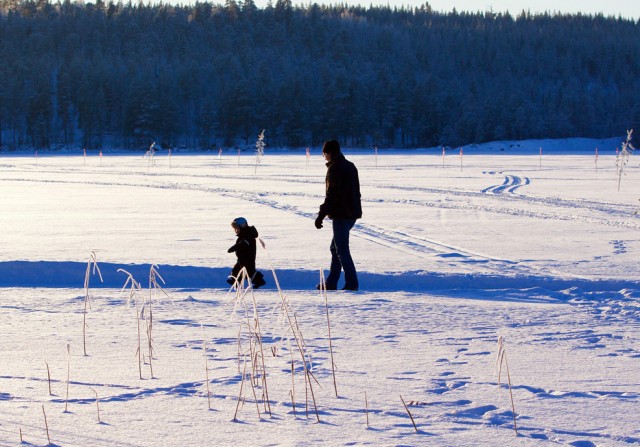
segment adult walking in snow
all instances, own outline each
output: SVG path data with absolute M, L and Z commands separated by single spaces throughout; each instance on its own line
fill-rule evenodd
M 341 152 L 340 146 L 337 140 L 329 140 L 324 143 L 322 151 L 326 161 L 327 171 L 325 183 L 326 191 L 324 203 L 320 207 L 315 223 L 316 229 L 322 229 L 324 217 L 328 217 L 332 220 L 333 238 L 330 245 L 331 259 L 330 271 L 326 281 L 326 290 L 336 290 L 343 269 L 345 277 L 345 285 L 342 290 L 358 291 L 359 285 L 356 269 L 350 252 L 349 241 L 350 231 L 353 227 L 357 219 L 362 218 L 361 200 L 359 178 L 357 169 L 353 163 L 347 160 Z M 320 283 L 317 288 L 321 287 Z

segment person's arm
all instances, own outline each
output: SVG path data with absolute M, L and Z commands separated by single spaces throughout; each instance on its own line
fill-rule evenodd
M 324 202 L 320 205 L 319 214 L 323 218 L 329 215 L 330 216 L 334 213 L 338 205 L 340 199 L 341 189 L 340 182 L 342 181 L 340 173 L 338 170 L 339 166 L 333 166 L 327 174 L 327 178 L 326 193 Z
M 248 248 L 250 244 L 249 243 L 246 239 L 240 239 L 233 246 L 228 249 L 228 253 L 236 252 L 237 250 L 239 256 Z

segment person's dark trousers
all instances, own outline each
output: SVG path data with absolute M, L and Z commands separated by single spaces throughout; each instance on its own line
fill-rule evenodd
M 355 223 L 355 219 L 340 219 L 332 218 L 333 236 L 330 248 L 332 257 L 330 271 L 326 283 L 327 289 L 336 289 L 341 273 L 342 269 L 345 273 L 345 289 L 352 290 L 357 290 L 359 286 L 356 269 L 350 253 L 349 242 L 349 234 Z

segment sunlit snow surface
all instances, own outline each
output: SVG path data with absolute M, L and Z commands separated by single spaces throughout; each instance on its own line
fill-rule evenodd
M 364 215 L 352 232 L 351 247 L 361 281 L 361 291 L 327 293 L 335 374 L 334 387 L 325 298 L 314 288 L 329 261 L 330 221 L 319 231 L 312 224 L 324 194 L 324 163 L 319 153 L 265 153 L 258 166 L 253 152 L 191 155 L 158 153 L 153 160 L 131 155 L 80 153 L 61 156 L 0 153 L 0 446 L 48 445 L 65 446 L 341 445 L 436 446 L 521 445 L 626 446 L 640 443 L 640 301 L 640 168 L 632 156 L 618 188 L 614 151 L 572 153 L 539 151 L 539 141 L 524 147 L 488 147 L 446 151 L 344 151 L 360 170 Z M 240 215 L 256 226 L 267 249 L 259 248 L 257 265 L 266 274 L 267 286 L 236 301 L 224 282 L 236 258 L 225 250 L 236 240 L 229 222 Z M 263 346 L 266 387 L 260 371 L 242 383 L 243 365 L 255 330 L 254 297 Z M 153 357 L 149 363 L 146 334 L 141 334 L 143 364 L 138 363 L 138 326 L 150 322 L 148 305 L 143 320 L 136 319 L 136 304 L 153 297 Z M 284 298 L 302 336 L 314 379 L 306 387 L 302 360 L 281 305 Z M 499 336 L 503 337 L 519 431 L 516 438 L 505 362 L 499 379 L 496 364 Z M 86 314 L 86 357 L 84 351 L 85 273 L 93 251 L 100 271 L 89 276 L 90 305 Z M 143 288 L 131 302 L 125 274 L 117 269 L 128 270 Z M 163 291 L 148 291 L 150 265 L 156 265 Z M 273 267 L 283 293 L 275 287 Z

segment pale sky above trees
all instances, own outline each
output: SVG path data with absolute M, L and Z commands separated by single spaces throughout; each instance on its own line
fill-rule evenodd
M 458 12 L 465 11 L 477 12 L 491 10 L 495 12 L 503 12 L 508 11 L 515 16 L 524 10 L 533 13 L 550 12 L 595 14 L 602 13 L 606 16 L 612 15 L 616 17 L 620 15 L 625 18 L 640 19 L 640 2 L 627 0 L 591 0 L 586 2 L 581 0 L 449 0 L 433 0 L 428 2 L 435 11 L 448 12 L 455 7 Z M 352 4 L 360 4 L 366 7 L 370 5 L 377 6 L 381 5 L 418 7 L 426 2 L 422 0 L 362 0 L 358 1 L 350 0 L 345 1 L 337 0 L 303 0 L 299 1 L 293 0 L 292 3 L 306 5 L 310 3 L 327 4 L 337 4 L 341 3 Z M 255 0 L 256 6 L 261 7 L 266 6 L 269 0 Z

